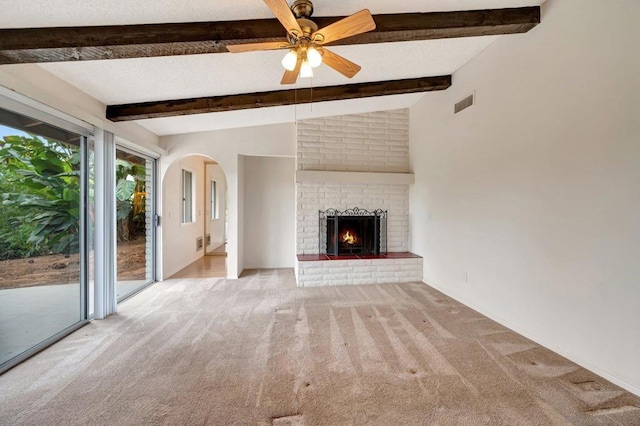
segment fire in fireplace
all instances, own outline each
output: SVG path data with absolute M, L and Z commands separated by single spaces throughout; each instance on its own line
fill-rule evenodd
M 387 212 L 380 210 L 370 211 L 358 208 L 341 211 L 331 209 L 319 212 L 320 222 L 320 242 L 319 253 L 333 255 L 377 255 L 386 252 L 386 222 Z

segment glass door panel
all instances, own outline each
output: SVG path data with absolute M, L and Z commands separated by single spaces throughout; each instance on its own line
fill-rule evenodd
M 127 298 L 154 281 L 153 245 L 154 241 L 153 234 L 154 230 L 153 223 L 154 208 L 153 199 L 154 160 L 119 147 L 116 151 L 116 210 L 117 232 L 117 281 L 116 286 L 118 302 Z
M 0 369 L 14 363 L 23 354 L 86 319 L 85 284 L 88 270 L 83 251 L 87 246 L 84 229 L 85 202 L 88 186 L 84 176 L 88 173 L 86 137 L 0 108 L 0 235 Z

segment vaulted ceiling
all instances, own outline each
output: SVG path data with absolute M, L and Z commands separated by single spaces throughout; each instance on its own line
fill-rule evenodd
M 539 5 L 545 0 L 419 0 L 396 2 L 380 0 L 359 1 L 315 0 L 312 19 L 329 22 L 365 8 L 369 9 L 378 23 L 377 32 L 347 40 L 331 49 L 362 66 L 362 71 L 350 80 L 325 66 L 316 67 L 313 79 L 301 79 L 292 87 L 281 87 L 283 51 L 268 51 L 234 54 L 226 52 L 225 43 L 244 38 L 266 39 L 278 36 L 279 24 L 262 0 L 211 1 L 193 0 L 187 3 L 175 0 L 84 0 L 32 0 L 28 2 L 3 2 L 0 24 L 0 67 L 41 67 L 107 105 L 110 118 L 117 120 L 134 120 L 154 133 L 162 135 L 292 121 L 300 118 L 409 107 L 429 90 L 442 90 L 454 72 L 500 37 L 521 37 L 539 21 Z M 124 59 L 94 60 L 105 55 Z M 510 11 L 479 11 L 505 8 L 515 9 Z M 140 25 L 190 23 L 186 25 Z M 411 14 L 403 17 L 388 14 Z

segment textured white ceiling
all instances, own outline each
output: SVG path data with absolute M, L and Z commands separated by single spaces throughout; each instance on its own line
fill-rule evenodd
M 178 117 L 143 120 L 138 123 L 158 135 L 167 135 L 198 132 L 222 129 L 292 122 L 303 119 L 330 116 L 407 108 L 411 106 L 421 98 L 422 94 L 407 94 L 390 96 L 306 104 L 287 106 L 216 113 L 191 115 Z
M 255 92 L 293 88 L 280 86 L 280 80 L 284 71 L 280 62 L 286 51 L 265 51 L 234 54 L 230 53 L 117 60 L 72 62 L 41 64 L 40 66 L 81 89 L 106 104 L 112 104 Z M 372 81 L 443 75 L 452 73 L 495 40 L 497 36 L 351 46 L 337 46 L 329 49 L 361 65 L 363 69 L 352 79 L 348 79 L 323 64 L 314 70 L 314 79 L 298 79 L 298 87 L 336 85 Z
M 262 0 L 68 0 L 0 0 L 0 28 L 92 25 L 159 23 L 271 18 L 271 13 Z M 378 0 L 314 0 L 314 16 L 345 16 L 367 7 L 374 14 L 443 11 L 517 7 L 542 4 L 545 0 L 418 0 L 400 1 Z
M 283 70 L 280 63 L 284 51 L 236 53 L 39 64 L 39 66 L 106 104 L 115 104 L 279 90 L 283 88 L 279 83 Z M 0 0 L 0 27 L 24 27 L 123 24 L 249 19 L 273 17 L 262 0 L 215 1 L 193 0 L 187 2 L 175 0 L 32 0 L 28 1 Z M 296 86 L 300 88 L 452 74 L 498 38 L 497 36 L 333 47 L 333 51 L 361 65 L 363 70 L 350 81 L 325 65 L 317 68 L 313 79 L 299 79 Z M 419 0 L 395 2 L 379 0 L 358 1 L 316 0 L 314 16 L 347 15 L 368 7 L 373 14 L 481 9 L 540 5 L 545 0 Z M 160 135 L 292 121 L 296 110 L 303 119 L 306 106 L 272 108 L 138 121 L 141 125 Z M 316 106 L 311 116 L 342 114 L 407 107 L 426 94 L 332 102 L 324 106 Z M 11 67 L 33 66 L 29 65 L 7 65 Z

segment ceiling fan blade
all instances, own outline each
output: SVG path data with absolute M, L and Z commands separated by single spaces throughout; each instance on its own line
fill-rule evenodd
M 288 33 L 297 32 L 297 36 L 303 35 L 303 33 L 297 21 L 286 0 L 263 0 L 270 9 L 275 16 L 280 22 L 284 26 Z
M 274 50 L 281 49 L 290 48 L 290 45 L 287 39 L 282 39 L 281 41 L 267 42 L 254 43 L 236 44 L 227 44 L 227 48 L 229 52 L 236 53 L 247 52 L 251 51 Z
M 360 66 L 346 59 L 345 58 L 326 49 L 322 49 L 322 55 L 323 63 L 337 71 L 342 74 L 348 78 L 351 78 L 357 74 L 361 70 Z
M 317 35 L 323 36 L 317 41 L 322 44 L 327 44 L 342 39 L 367 32 L 376 29 L 376 24 L 369 10 L 365 9 L 316 31 L 312 36 L 312 40 L 315 40 Z
M 297 80 L 301 67 L 302 62 L 302 58 L 298 56 L 298 62 L 297 60 L 296 66 L 293 71 L 286 70 L 281 81 L 281 84 L 285 85 L 290 84 L 294 84 Z

